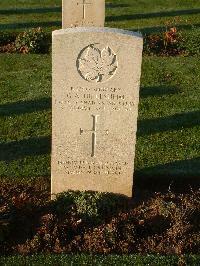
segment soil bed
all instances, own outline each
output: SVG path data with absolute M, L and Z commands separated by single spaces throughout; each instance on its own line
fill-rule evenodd
M 68 192 L 62 195 L 55 201 L 50 201 L 50 193 L 49 185 L 44 182 L 40 182 L 29 184 L 17 184 L 2 182 L 0 190 L 0 248 L 1 254 L 32 254 L 40 252 L 59 253 L 65 252 L 70 253 L 86 252 L 96 254 L 124 254 L 137 253 L 144 254 L 149 253 L 172 254 L 183 254 L 187 253 L 197 254 L 200 249 L 200 237 L 199 233 L 200 219 L 200 191 L 190 189 L 187 193 L 158 192 L 139 191 L 140 197 L 136 197 L 132 200 L 111 194 L 87 192 L 83 193 L 77 192 Z

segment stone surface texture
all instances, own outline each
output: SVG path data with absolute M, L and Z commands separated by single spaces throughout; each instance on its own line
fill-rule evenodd
M 53 121 L 52 144 L 52 195 L 67 190 L 87 190 L 117 193 L 132 196 L 132 191 L 137 123 L 142 54 L 143 40 L 140 34 L 115 29 L 103 28 L 81 28 L 53 31 Z
M 89 27 L 93 26 L 98 27 L 104 27 L 105 17 L 105 0 L 62 0 L 62 27 L 63 29 L 71 27 Z

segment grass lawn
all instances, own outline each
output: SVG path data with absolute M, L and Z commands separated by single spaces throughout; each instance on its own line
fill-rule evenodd
M 144 178 L 147 182 L 149 177 L 158 177 L 161 181 L 166 177 L 176 178 L 181 181 L 185 178 L 198 178 L 200 174 L 199 164 L 200 150 L 199 136 L 200 132 L 200 91 L 198 85 L 200 81 L 200 63 L 197 57 L 171 57 L 167 58 L 157 57 L 144 57 L 142 72 L 138 129 L 136 157 L 136 178 Z M 0 54 L 0 66 L 2 70 L 0 74 L 0 108 L 1 114 L 0 121 L 1 125 L 0 132 L 0 176 L 8 179 L 12 178 L 23 179 L 50 176 L 50 150 L 51 126 L 51 55 L 14 55 Z
M 68 255 L 52 256 L 38 255 L 40 256 L 22 257 L 18 256 L 7 258 L 0 259 L 0 263 L 2 262 L 4 266 L 16 266 L 16 262 L 18 266 L 32 265 L 31 266 L 53 265 L 51 266 L 58 265 L 84 265 L 93 266 L 91 265 L 100 266 L 104 265 L 123 266 L 121 265 L 128 266 L 132 265 L 136 266 L 149 265 L 170 266 L 181 265 L 180 263 L 186 262 L 186 265 L 195 266 L 199 266 L 199 256 L 189 256 L 185 257 L 171 256 L 163 257 L 165 256 L 156 256 L 152 255 L 146 256 L 116 256 L 114 255 L 110 256 L 106 256 L 76 255 L 72 256 Z

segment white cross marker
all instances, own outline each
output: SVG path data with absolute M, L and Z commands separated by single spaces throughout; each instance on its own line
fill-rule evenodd
M 93 119 L 93 126 L 91 130 L 84 130 L 80 128 L 80 135 L 85 134 L 83 133 L 91 132 L 92 134 L 92 150 L 91 157 L 94 157 L 95 155 L 96 149 L 97 133 L 97 124 L 99 115 L 91 115 Z M 106 134 L 108 134 L 108 130 L 105 130 Z
M 87 5 L 91 5 L 93 3 L 89 2 L 85 2 L 88 0 L 82 0 L 82 3 L 77 3 L 77 5 L 82 5 L 83 7 L 83 19 L 87 18 L 86 17 L 86 7 Z

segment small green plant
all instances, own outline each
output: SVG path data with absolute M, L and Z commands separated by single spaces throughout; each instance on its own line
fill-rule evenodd
M 59 194 L 56 201 L 54 202 L 55 208 L 57 212 L 62 213 L 68 212 L 71 208 L 75 210 L 80 217 L 85 220 L 91 221 L 93 224 L 101 222 L 105 217 L 113 215 L 119 212 L 121 209 L 126 207 L 127 203 L 127 198 L 119 195 L 111 194 L 107 193 L 93 192 L 67 191 L 67 192 Z
M 69 212 L 70 211 L 77 213 L 80 217 L 81 219 L 88 220 L 94 220 L 98 219 L 99 214 L 98 213 L 98 208 L 97 203 L 99 199 L 100 195 L 100 193 L 95 193 L 74 191 L 69 191 L 60 194 L 57 196 L 57 200 L 53 203 L 55 209 L 57 213 L 62 213 L 64 214 Z
M 19 53 L 25 53 L 23 54 L 32 53 L 46 53 L 49 48 L 48 47 L 48 41 L 47 36 L 40 27 L 38 28 L 29 30 L 19 34 L 16 39 L 15 41 L 15 45 L 16 49 Z

